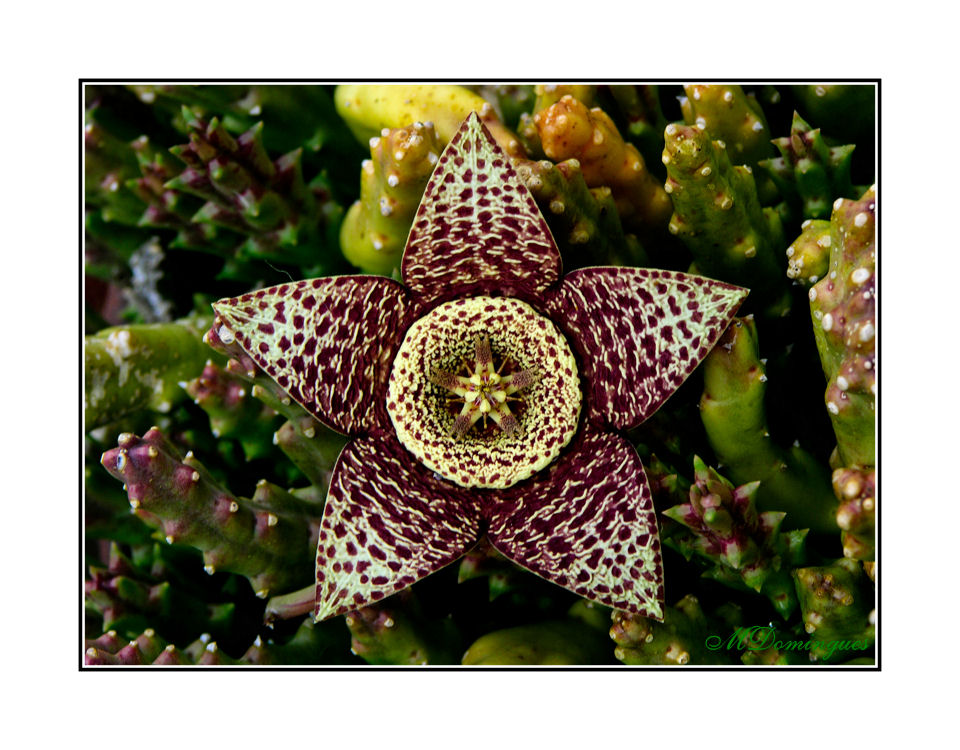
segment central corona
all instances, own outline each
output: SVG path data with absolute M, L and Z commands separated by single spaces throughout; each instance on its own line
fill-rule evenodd
M 576 362 L 566 340 L 553 323 L 524 302 L 513 298 L 476 297 L 452 301 L 439 306 L 411 325 L 395 358 L 388 388 L 387 409 L 401 443 L 428 468 L 464 487 L 505 488 L 523 480 L 550 464 L 576 432 L 582 399 Z

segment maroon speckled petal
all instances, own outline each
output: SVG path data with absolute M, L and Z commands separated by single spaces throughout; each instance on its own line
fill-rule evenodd
M 749 290 L 707 278 L 663 270 L 606 267 L 581 269 L 566 276 L 559 288 L 550 294 L 546 307 L 566 331 L 583 362 L 583 374 L 588 384 L 589 419 L 621 429 L 634 428 L 650 416 L 687 378 L 717 342 Z
M 553 466 L 528 481 L 497 493 L 499 499 L 487 511 L 490 521 L 488 536 L 498 551 L 525 568 L 588 599 L 637 614 L 662 619 L 664 594 L 660 547 L 656 517 L 642 464 L 633 446 L 621 437 L 587 424 L 567 452 Z
M 270 288 L 214 303 L 217 318 L 213 327 L 219 338 L 228 344 L 231 335 L 264 371 L 316 417 L 334 429 L 353 436 L 388 422 L 382 403 L 392 361 L 401 338 L 404 315 L 408 307 L 406 290 L 393 280 L 372 276 L 342 276 L 301 281 Z
M 335 467 L 324 511 L 318 546 L 317 569 L 316 619 L 320 620 L 368 605 L 405 588 L 456 560 L 476 543 L 480 532 L 479 506 L 468 493 L 440 480 L 410 456 L 390 434 L 379 437 L 359 438 L 344 448 Z
M 409 288 L 432 300 L 450 289 L 471 289 L 499 290 L 509 296 L 538 296 L 561 277 L 560 255 L 554 240 L 531 195 L 500 148 L 475 113 L 471 113 L 444 151 L 429 182 L 409 235 L 402 262 L 403 279 Z

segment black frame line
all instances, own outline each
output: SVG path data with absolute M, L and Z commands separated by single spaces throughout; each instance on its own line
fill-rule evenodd
M 89 666 L 84 664 L 84 536 L 83 359 L 84 288 L 84 145 L 82 135 L 85 85 L 100 83 L 130 83 L 132 79 L 116 78 L 78 78 L 79 115 L 81 121 L 78 166 L 79 225 L 78 251 L 79 323 L 79 349 L 78 405 L 80 432 L 80 484 L 78 496 L 78 566 L 81 576 L 78 633 L 80 647 L 78 671 L 83 672 L 292 672 L 474 672 L 634 672 L 641 671 L 811 673 L 846 672 L 881 672 L 882 637 L 875 641 L 875 665 L 791 665 L 785 666 L 687 665 L 682 667 L 662 665 L 576 666 L 505 666 L 429 665 L 393 666 L 371 665 L 297 665 L 287 666 L 265 665 L 189 665 L 168 667 L 148 665 L 105 665 Z M 492 80 L 485 78 L 335 78 L 158 78 L 137 78 L 136 83 L 173 83 L 196 84 L 244 83 L 332 85 L 342 83 L 477 83 L 532 83 L 534 78 L 516 78 Z M 707 83 L 786 83 L 875 84 L 876 107 L 875 184 L 879 187 L 881 180 L 882 125 L 881 108 L 882 78 L 811 78 L 767 77 L 761 78 L 713 77 L 694 80 Z M 880 487 L 882 444 L 881 416 L 882 389 L 879 376 L 876 403 L 876 567 L 881 570 L 881 530 Z M 880 372 L 881 348 L 882 275 L 879 271 L 881 252 L 881 221 L 876 222 L 877 268 L 876 293 L 877 347 L 875 368 Z M 537 78 L 536 83 L 636 83 L 638 78 L 600 78 Z M 875 582 L 875 609 L 880 620 L 882 579 Z M 695 79 L 685 78 L 657 78 L 649 83 L 681 84 Z M 878 209 L 883 197 L 877 197 Z

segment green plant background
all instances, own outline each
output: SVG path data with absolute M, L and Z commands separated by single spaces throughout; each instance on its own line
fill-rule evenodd
M 872 342 L 862 342 L 864 326 L 875 324 L 872 302 L 856 304 L 861 268 L 873 273 L 874 89 L 870 85 L 677 85 L 377 87 L 235 85 L 86 85 L 85 124 L 85 659 L 88 664 L 727 664 L 872 663 L 872 651 L 708 650 L 704 639 L 768 623 L 799 641 L 874 641 L 874 396 L 871 379 L 834 391 L 873 358 Z M 751 287 L 751 296 L 722 344 L 656 415 L 630 435 L 646 465 L 661 523 L 668 613 L 663 624 L 610 612 L 521 570 L 483 547 L 382 604 L 314 626 L 304 608 L 314 560 L 308 544 L 234 543 L 227 555 L 222 532 L 177 495 L 177 467 L 196 467 L 204 498 L 230 497 L 251 520 L 275 517 L 275 526 L 299 540 L 319 518 L 330 468 L 342 443 L 259 377 L 238 371 L 201 341 L 211 318 L 210 301 L 285 281 L 357 271 L 392 274 L 429 171 L 429 152 L 443 147 L 450 125 L 482 106 L 519 150 L 511 154 L 557 238 L 566 266 L 630 264 L 697 272 Z M 155 434 L 162 465 L 151 477 L 155 503 L 171 507 L 168 521 L 140 510 L 100 460 L 121 442 Z M 613 168 L 594 168 L 589 147 L 572 155 L 555 147 L 560 110 L 605 133 L 611 154 L 642 158 L 646 183 Z M 811 303 L 810 289 L 836 271 L 838 290 Z M 838 339 L 822 321 L 842 315 L 856 340 Z M 170 529 L 194 523 L 184 543 Z M 870 212 L 869 237 L 856 221 Z

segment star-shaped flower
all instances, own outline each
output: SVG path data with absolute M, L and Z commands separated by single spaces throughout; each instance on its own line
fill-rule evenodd
M 668 271 L 610 267 L 582 269 L 562 277 L 559 251 L 542 216 L 507 158 L 474 113 L 465 121 L 438 161 L 411 229 L 402 262 L 403 284 L 379 276 L 340 276 L 286 284 L 218 302 L 209 340 L 253 361 L 319 420 L 352 438 L 334 468 L 319 537 L 315 618 L 319 620 L 363 607 L 403 589 L 463 556 L 485 534 L 496 550 L 523 567 L 583 597 L 638 614 L 662 618 L 664 591 L 657 521 L 642 464 L 632 444 L 619 433 L 642 423 L 679 387 L 716 342 L 746 294 L 746 290 L 709 279 Z

